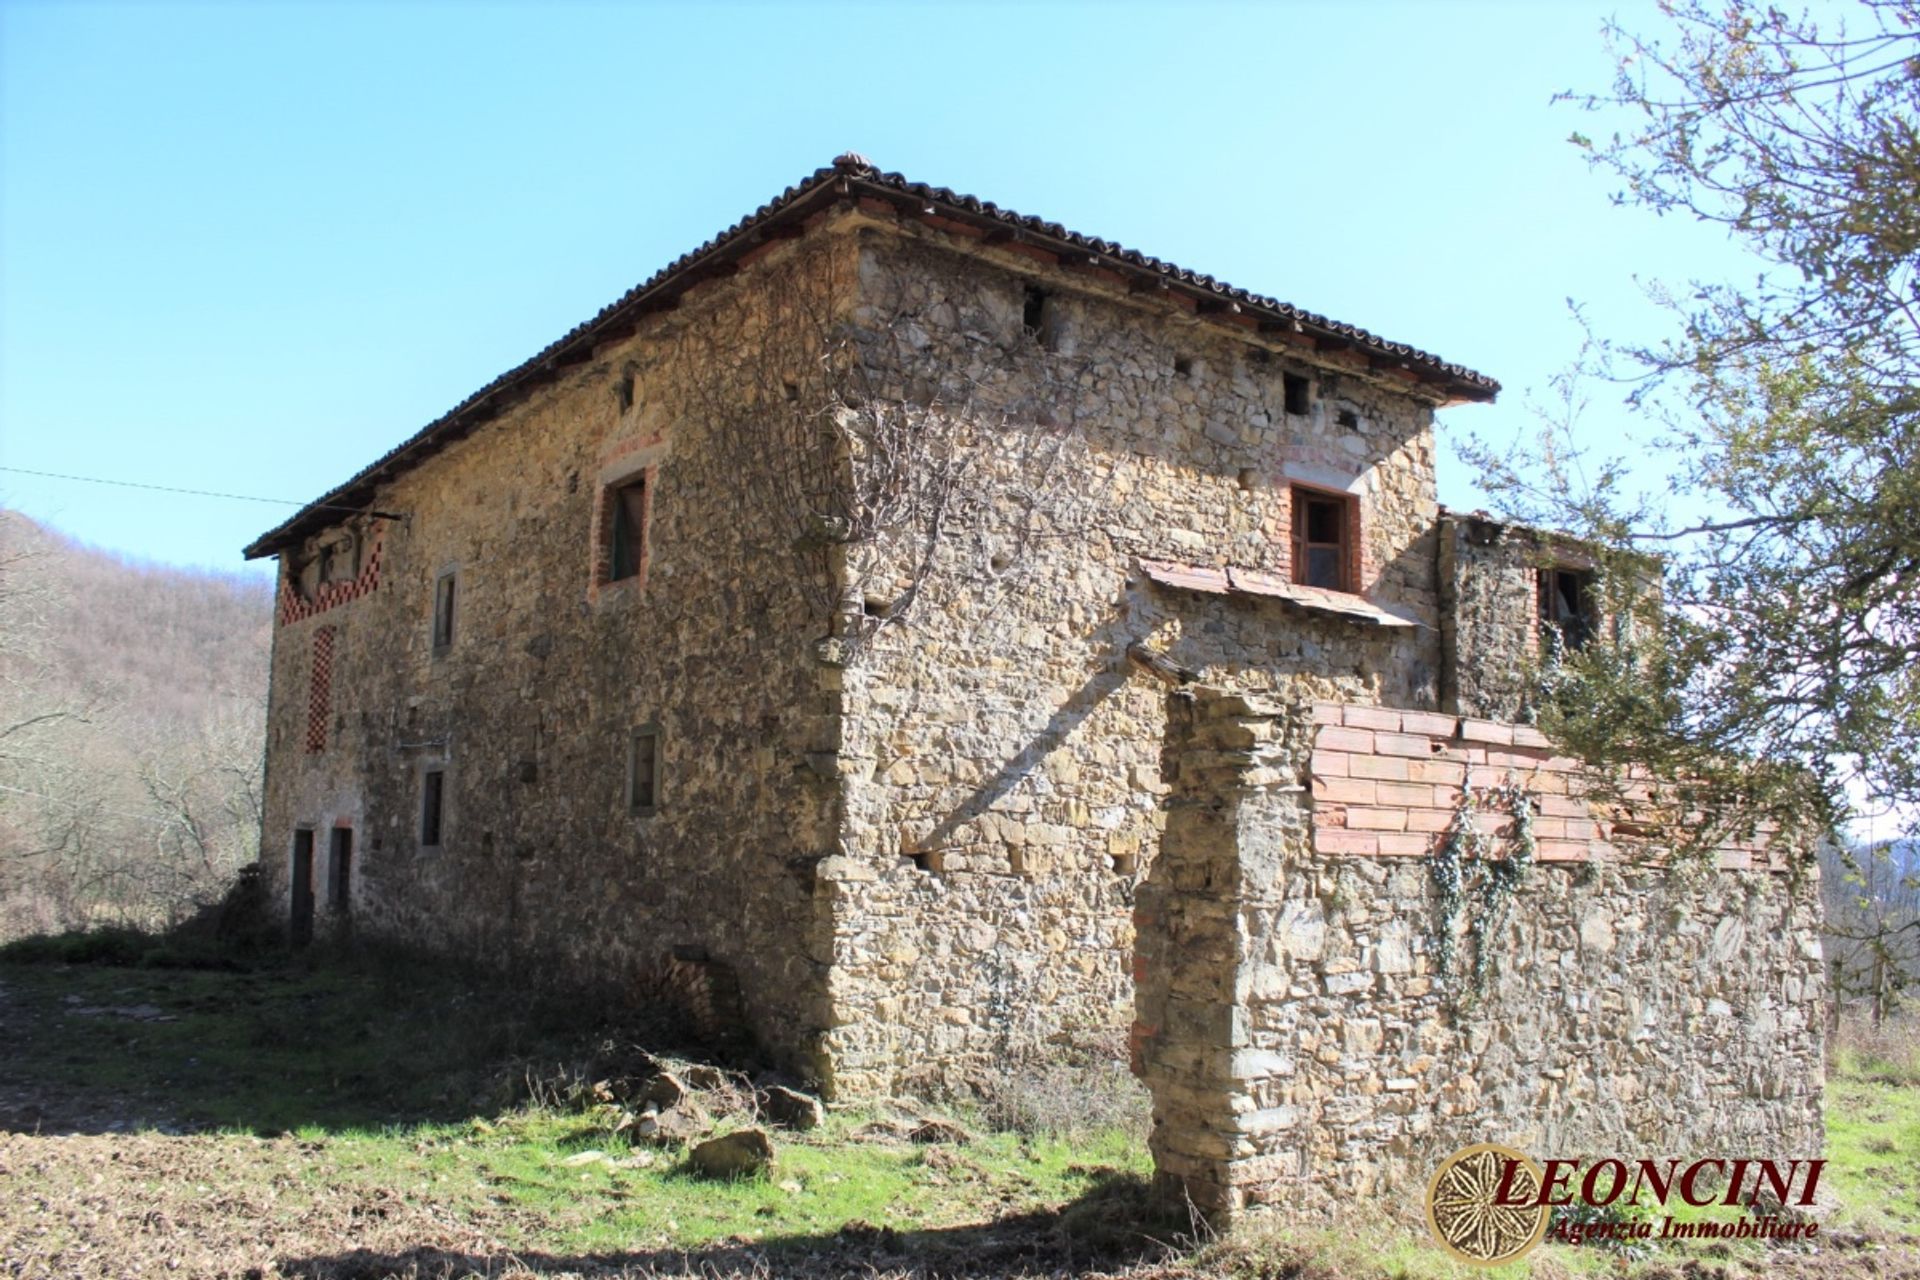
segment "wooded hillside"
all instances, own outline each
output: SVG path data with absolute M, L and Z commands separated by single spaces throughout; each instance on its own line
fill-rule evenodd
M 264 710 L 271 631 L 271 585 L 259 579 L 146 564 L 84 546 L 15 512 L 0 510 L 0 938 L 102 922 L 166 924 L 221 891 L 234 869 L 257 855 Z

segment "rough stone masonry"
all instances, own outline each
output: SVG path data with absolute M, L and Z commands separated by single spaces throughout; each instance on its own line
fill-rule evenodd
M 1510 724 L 1529 714 L 1543 587 L 1579 566 L 1553 539 L 1440 508 L 1434 478 L 1434 410 L 1494 395 L 1494 382 L 1418 349 L 844 156 L 479 392 L 247 549 L 281 559 L 262 856 L 292 929 L 346 927 L 483 958 L 514 974 L 675 996 L 740 1029 L 836 1097 L 920 1087 L 959 1088 L 1058 1037 L 1133 1026 L 1156 1101 L 1159 1167 L 1225 1207 L 1386 1184 L 1465 1133 L 1572 1141 L 1709 1123 L 1795 1146 L 1818 1141 L 1818 970 L 1810 893 L 1784 872 L 1755 866 L 1688 881 L 1614 857 L 1594 814 L 1541 814 L 1587 856 L 1542 862 L 1517 893 L 1478 1016 L 1453 1019 L 1436 988 L 1428 859 L 1456 766 L 1504 769 L 1461 726 Z M 1355 735 L 1313 750 L 1313 731 Z

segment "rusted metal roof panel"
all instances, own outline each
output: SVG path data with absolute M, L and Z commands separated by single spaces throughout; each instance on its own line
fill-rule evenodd
M 1154 561 L 1141 561 L 1142 569 L 1152 581 L 1169 587 L 1212 594 L 1226 595 L 1230 590 L 1229 578 L 1224 570 Z
M 1276 600 L 1289 606 L 1358 623 L 1388 628 L 1413 628 L 1421 625 L 1415 617 L 1353 594 L 1293 583 L 1269 572 L 1231 567 L 1218 568 L 1142 560 L 1141 569 L 1151 581 L 1169 588 L 1221 595 L 1248 596 Z

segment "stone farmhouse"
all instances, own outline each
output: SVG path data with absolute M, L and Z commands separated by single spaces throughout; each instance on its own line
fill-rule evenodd
M 1130 1026 L 1137 1069 L 1154 1090 L 1160 1173 L 1209 1209 L 1349 1195 L 1427 1176 L 1432 1153 L 1491 1138 L 1558 1155 L 1591 1148 L 1817 1155 L 1821 1138 L 1816 895 L 1762 840 L 1721 851 L 1721 869 L 1687 876 L 1626 858 L 1577 771 L 1526 724 L 1534 658 L 1548 627 L 1575 644 L 1593 624 L 1586 565 L 1551 539 L 1438 505 L 1434 411 L 1495 397 L 1496 382 L 1438 357 L 1116 245 L 843 157 L 668 267 L 246 548 L 280 560 L 262 861 L 296 938 L 343 925 L 570 981 L 671 986 L 837 1096 L 947 1085 L 1057 1036 Z M 1486 916 L 1477 977 L 1450 976 L 1442 936 L 1473 931 L 1438 905 L 1433 859 L 1459 815 L 1461 789 L 1520 778 L 1531 798 L 1532 867 L 1505 914 Z

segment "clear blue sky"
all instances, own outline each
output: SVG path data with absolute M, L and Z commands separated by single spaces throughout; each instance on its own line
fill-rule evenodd
M 0 20 L 0 464 L 303 501 L 318 495 L 641 280 L 842 151 L 1108 238 L 1439 353 L 1504 381 L 1501 405 L 1448 410 L 1442 429 L 1506 437 L 1526 427 L 1525 401 L 1576 349 L 1565 299 L 1581 299 L 1606 331 L 1652 333 L 1660 321 L 1632 280 L 1747 270 L 1702 228 L 1617 207 L 1565 138 L 1596 123 L 1550 96 L 1608 83 L 1598 26 L 1615 7 L 1629 24 L 1658 22 L 1650 5 L 1372 3 L 1322 5 L 332 5 L 3 4 Z M 240 546 L 294 509 L 0 475 L 0 499 L 92 543 L 166 562 L 235 568 Z M 1470 476 L 1443 463 L 1442 498 L 1471 504 Z M 1603 438 L 1624 439 L 1629 423 L 1609 409 L 1589 421 Z

